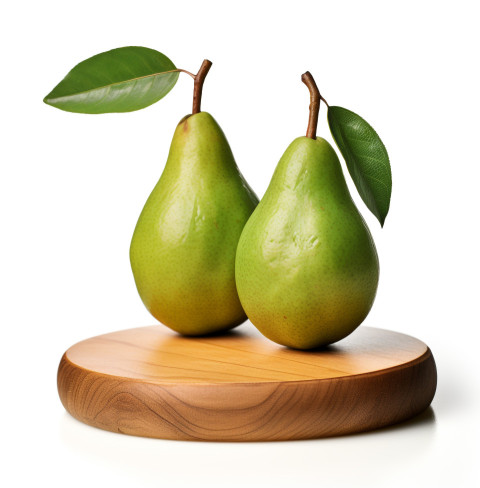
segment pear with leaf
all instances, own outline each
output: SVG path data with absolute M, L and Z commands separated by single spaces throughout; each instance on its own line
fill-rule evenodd
M 311 92 L 310 119 L 306 137 L 299 137 L 292 142 L 280 160 L 265 194 L 245 226 L 239 241 L 236 257 L 236 283 L 242 305 L 252 323 L 268 338 L 280 344 L 299 349 L 309 349 L 333 343 L 345 337 L 361 324 L 371 309 L 376 293 L 379 276 L 379 264 L 376 249 L 370 231 L 351 198 L 338 157 L 330 144 L 324 139 L 315 136 L 321 96 L 311 75 L 307 72 L 301 77 Z
M 149 48 L 131 46 L 117 49 L 96 55 L 76 65 L 43 101 L 65 111 L 95 114 L 111 112 L 127 112 L 147 107 L 164 97 L 174 87 L 180 71 L 189 74 L 194 80 L 193 113 L 182 118 L 175 131 L 164 171 L 149 197 L 138 220 L 130 245 L 130 260 L 138 292 L 146 307 L 154 317 L 177 332 L 187 335 L 201 335 L 231 328 L 245 321 L 247 317 L 239 301 L 235 283 L 234 267 L 237 244 L 244 225 L 258 203 L 258 199 L 241 174 L 223 131 L 211 115 L 200 110 L 203 84 L 212 63 L 206 59 L 196 75 L 177 68 L 165 55 Z

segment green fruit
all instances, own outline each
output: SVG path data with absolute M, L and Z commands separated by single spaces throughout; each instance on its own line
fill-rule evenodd
M 212 116 L 205 111 L 183 118 L 176 128 L 165 169 L 144 207 L 135 229 L 130 248 L 130 260 L 138 291 L 146 307 L 154 317 L 177 332 L 187 335 L 200 335 L 234 327 L 246 320 L 236 289 L 234 273 L 235 252 L 242 229 L 259 201 L 240 173 L 224 134 Z
M 268 338 L 280 344 L 300 349 L 308 349 L 333 343 L 350 334 L 366 317 L 374 301 L 379 277 L 379 263 L 374 243 L 367 227 L 350 196 L 337 155 L 328 142 L 320 138 L 300 137 L 293 141 L 280 160 L 266 193 L 244 228 L 238 246 L 236 258 L 236 281 L 240 300 L 251 322 Z

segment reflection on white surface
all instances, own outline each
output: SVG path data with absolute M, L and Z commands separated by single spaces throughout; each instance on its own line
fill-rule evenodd
M 127 486 L 261 486 L 290 486 L 294 483 L 311 483 L 316 481 L 324 486 L 363 486 L 363 484 L 385 486 L 403 486 L 414 470 L 428 462 L 437 432 L 434 411 L 430 408 L 414 419 L 398 425 L 372 432 L 336 438 L 302 441 L 259 443 L 225 443 L 178 441 L 170 441 L 132 437 L 103 431 L 82 424 L 66 413 L 61 417 L 60 434 L 62 443 L 86 465 L 93 463 L 97 472 L 100 467 L 115 475 Z

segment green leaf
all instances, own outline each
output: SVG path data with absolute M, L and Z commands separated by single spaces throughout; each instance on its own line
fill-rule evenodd
M 328 109 L 328 121 L 332 135 L 346 162 L 348 170 L 361 197 L 366 205 L 377 218 L 382 227 L 389 210 L 392 186 L 392 178 L 389 158 L 385 146 L 375 131 L 366 121 L 356 114 L 344 108 L 331 105 Z
M 174 86 L 178 78 L 179 72 L 170 72 L 176 68 L 172 61 L 160 52 L 148 48 L 131 46 L 111 50 L 94 56 L 76 65 L 56 87 L 45 97 L 44 102 L 57 108 L 72 112 L 93 114 L 115 112 L 129 112 L 144 108 L 156 102 L 165 96 Z

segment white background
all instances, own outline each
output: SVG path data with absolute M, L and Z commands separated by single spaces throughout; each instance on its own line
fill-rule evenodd
M 1 126 L 0 161 L 2 343 L 1 364 L 1 439 L 4 450 L 0 479 L 5 486 L 164 486 L 389 486 L 472 486 L 479 481 L 478 377 L 479 279 L 479 122 L 480 97 L 478 12 L 476 2 L 269 1 L 98 1 L 43 1 L 5 2 L 1 8 Z M 43 98 L 77 62 L 100 52 L 125 45 L 143 45 L 163 51 L 177 66 L 195 72 L 206 56 L 214 62 L 204 88 L 203 109 L 213 114 L 226 133 L 241 170 L 258 195 L 262 197 L 277 162 L 289 143 L 307 129 L 308 93 L 299 76 L 310 69 L 327 101 L 360 113 L 377 129 L 388 149 L 393 170 L 392 207 L 383 230 L 351 189 L 376 241 L 381 263 L 380 291 L 366 324 L 404 332 L 418 337 L 430 346 L 437 361 L 439 385 L 431 410 L 414 422 L 372 433 L 328 440 L 247 444 L 188 443 L 136 438 L 100 431 L 77 422 L 65 413 L 56 393 L 56 368 L 64 350 L 81 339 L 119 329 L 154 324 L 137 295 L 128 260 L 129 243 L 139 211 L 162 171 L 175 125 L 191 108 L 192 80 L 184 74 L 168 97 L 148 109 L 133 113 L 93 116 L 65 113 L 41 103 Z M 322 106 L 319 134 L 331 141 Z

